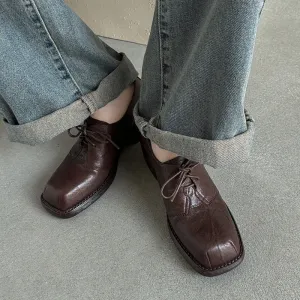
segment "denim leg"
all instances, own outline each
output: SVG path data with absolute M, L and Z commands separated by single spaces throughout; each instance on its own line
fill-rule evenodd
M 146 54 L 143 71 L 143 82 L 141 99 L 135 110 L 136 121 L 143 135 L 156 143 L 163 148 L 174 152 L 190 159 L 216 167 L 246 160 L 249 155 L 250 147 L 253 135 L 253 121 L 244 111 L 244 101 L 253 53 L 255 39 L 259 17 L 264 0 L 157 0 L 157 4 L 149 43 Z
M 130 84 L 137 78 L 137 72 L 125 55 L 116 52 L 98 38 L 80 19 L 75 13 L 65 5 L 63 0 L 1 0 L 0 8 L 0 112 L 3 116 L 10 140 L 32 144 L 46 141 L 67 129 L 79 124 L 96 110 L 115 98 Z

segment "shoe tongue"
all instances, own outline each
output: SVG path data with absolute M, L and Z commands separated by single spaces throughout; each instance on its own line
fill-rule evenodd
M 182 165 L 183 164 L 188 160 L 183 157 L 179 156 L 175 158 L 164 163 L 166 165 L 173 166 L 177 166 L 177 167 Z
M 100 132 L 105 132 L 110 133 L 112 131 L 113 127 L 111 124 L 105 123 L 107 122 L 97 120 L 90 117 L 86 120 L 87 127 L 89 130 L 97 132 L 102 131 Z
M 109 124 L 103 121 L 97 120 L 91 117 L 90 117 L 86 120 L 86 124 L 89 126 L 108 126 Z
M 163 164 L 171 168 L 177 168 L 175 169 L 181 168 L 192 167 L 196 165 L 197 163 L 187 159 L 179 156 Z

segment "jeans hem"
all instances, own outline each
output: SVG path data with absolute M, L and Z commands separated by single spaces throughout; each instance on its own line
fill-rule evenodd
M 248 114 L 245 115 L 246 119 L 247 129 L 246 131 L 229 139 L 219 140 L 209 140 L 186 136 L 162 130 L 153 126 L 150 122 L 145 119 L 138 114 L 138 105 L 136 105 L 134 112 L 135 121 L 141 133 L 144 137 L 149 139 L 163 149 L 168 150 L 193 161 L 208 165 L 214 168 L 225 167 L 234 164 L 241 163 L 245 163 L 249 158 L 254 135 L 254 122 Z
M 46 142 L 68 129 L 79 125 L 80 124 L 98 109 L 104 106 L 119 96 L 122 92 L 124 90 L 137 79 L 138 74 L 134 67 L 125 54 L 122 54 L 122 60 L 117 68 L 105 78 L 100 83 L 96 90 L 82 97 L 71 104 L 37 120 L 20 125 L 15 125 L 4 122 L 10 141 L 33 145 L 34 145 Z

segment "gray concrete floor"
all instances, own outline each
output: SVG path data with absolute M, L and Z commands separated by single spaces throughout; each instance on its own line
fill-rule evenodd
M 0 229 L 0 299 L 31 299 L 55 300 L 88 299 L 114 300 L 199 299 L 300 299 L 300 207 L 299 203 L 300 137 L 300 85 L 300 20 L 299 16 L 300 4 L 297 0 L 282 1 L 275 0 L 267 2 L 259 30 L 255 58 L 247 96 L 247 106 L 256 120 L 257 130 L 252 159 L 248 164 L 235 166 L 231 169 L 209 170 L 232 210 L 241 229 L 247 253 L 244 264 L 232 272 L 217 278 L 204 278 L 195 273 L 177 252 L 168 235 L 163 205 L 157 185 L 144 163 L 138 146 L 128 149 L 122 157 L 116 181 L 102 199 L 80 215 L 70 220 L 61 220 L 48 215 L 40 205 L 39 196 L 48 178 L 66 154 L 74 141 L 63 134 L 47 144 L 35 147 L 9 143 L 1 126 L 0 131 Z M 128 54 L 140 70 L 144 51 L 144 46 L 114 41 L 110 41 L 112 45 Z

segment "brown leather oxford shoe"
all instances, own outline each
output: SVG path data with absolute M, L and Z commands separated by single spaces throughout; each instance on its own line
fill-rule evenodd
M 76 127 L 77 133 L 72 133 L 75 129 L 70 130 L 69 133 L 72 137 L 80 137 L 62 163 L 55 172 L 47 184 L 41 198 L 43 206 L 52 214 L 61 218 L 69 218 L 76 215 L 85 209 L 97 200 L 105 193 L 112 183 L 115 177 L 118 165 L 118 161 L 121 151 L 124 147 L 138 142 L 139 138 L 138 130 L 135 125 L 132 113 L 133 106 L 138 97 L 139 83 L 137 81 L 135 95 L 128 113 L 118 122 L 113 124 L 109 124 L 90 118 L 86 120 L 84 124 Z
M 220 196 L 219 192 L 205 169 L 203 165 L 178 157 L 166 163 L 159 162 L 154 155 L 149 140 L 141 138 L 141 142 L 144 156 L 149 167 L 153 174 L 159 182 L 167 213 L 167 220 L 170 234 L 175 244 L 181 253 L 197 272 L 205 276 L 214 276 L 222 274 L 231 270 L 239 265 L 242 261 L 244 257 L 244 250 L 242 240 L 236 224 L 227 206 Z

